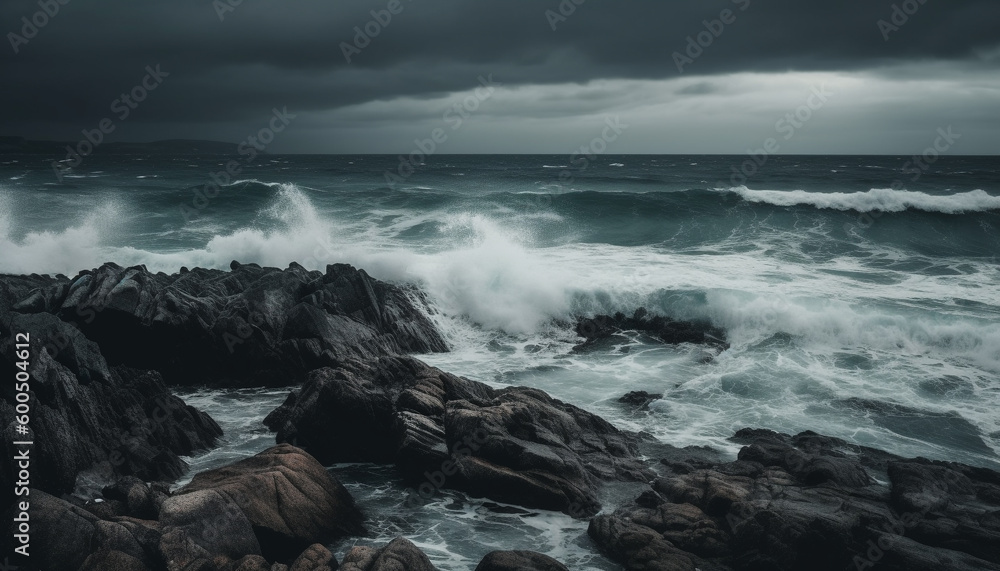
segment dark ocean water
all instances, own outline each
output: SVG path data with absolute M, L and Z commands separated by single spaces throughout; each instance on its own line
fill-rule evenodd
M 93 156 L 59 182 L 49 165 L 51 157 L 0 155 L 0 273 L 74 273 L 108 261 L 172 272 L 183 266 L 228 267 L 231 260 L 283 267 L 293 260 L 317 269 L 334 262 L 349 262 L 384 280 L 414 283 L 426 292 L 431 316 L 448 338 L 452 353 L 421 357 L 443 369 L 492 384 L 531 385 L 604 416 L 622 428 L 644 430 L 673 445 L 709 445 L 735 453 L 726 437 L 746 425 L 796 433 L 808 429 L 900 453 L 999 467 L 1000 428 L 1000 158 L 943 157 L 922 169 L 908 157 L 771 157 L 753 177 L 732 179 L 746 157 L 694 156 L 601 156 L 585 162 L 562 156 L 436 156 L 400 181 L 398 156 L 262 156 L 222 187 L 206 186 L 231 156 Z M 614 569 L 613 565 L 588 551 L 584 523 L 546 512 L 511 514 L 448 492 L 418 514 L 403 508 L 403 487 L 386 468 L 341 465 L 334 469 L 379 519 L 374 526 L 383 539 L 404 533 L 427 550 L 442 569 L 464 569 L 493 546 L 544 550 L 575 568 Z M 727 330 L 732 348 L 706 364 L 698 348 L 663 346 L 637 335 L 581 354 L 568 321 L 575 315 L 635 310 L 639 306 L 674 317 L 707 319 Z M 284 398 L 281 391 L 198 391 L 186 397 L 215 416 L 228 430 L 227 445 L 192 462 L 200 470 L 257 452 L 274 441 L 258 421 Z M 646 414 L 628 413 L 614 399 L 632 389 L 665 393 Z

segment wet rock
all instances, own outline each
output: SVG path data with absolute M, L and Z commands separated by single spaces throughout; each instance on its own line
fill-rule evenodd
M 329 571 L 338 567 L 338 565 L 332 553 L 323 545 L 316 543 L 312 545 L 300 554 L 289 567 L 288 571 Z
M 32 406 L 30 414 L 33 446 L 30 452 L 34 468 L 32 485 L 54 494 L 72 492 L 79 473 L 91 470 L 99 480 L 111 481 L 120 476 L 132 475 L 147 481 L 175 479 L 187 469 L 181 456 L 212 447 L 222 431 L 212 419 L 171 394 L 158 373 L 108 365 L 97 345 L 88 339 L 75 327 L 48 313 L 26 315 L 11 313 L 9 322 L 0 332 L 0 370 L 10 370 L 10 379 L 15 377 L 14 333 L 29 332 L 32 336 L 28 385 Z M 24 435 L 15 434 L 17 414 L 13 392 L 5 392 L 0 399 L 0 425 L 5 431 L 3 468 L 0 472 L 0 485 L 10 485 L 10 461 L 18 452 L 12 442 L 25 440 Z
M 96 516 L 64 500 L 37 489 L 30 489 L 26 500 L 30 501 L 30 531 L 29 558 L 22 558 L 14 554 L 14 547 L 22 545 L 13 538 L 17 528 L 15 506 L 8 510 L 3 516 L 3 532 L 0 542 L 5 557 L 10 554 L 13 564 L 28 564 L 47 571 L 77 571 L 90 554 L 97 532 L 96 524 L 100 521 Z
M 485 556 L 474 571 L 568 571 L 568 568 L 556 560 L 543 554 L 527 551 L 493 551 Z
M 220 557 L 236 560 L 248 554 L 261 555 L 261 547 L 249 518 L 232 499 L 216 490 L 199 490 L 172 497 L 164 503 L 160 519 L 163 529 L 160 547 L 170 569 L 183 569 L 196 560 Z
M 643 308 L 638 308 L 630 318 L 619 312 L 612 316 L 606 315 L 599 315 L 592 318 L 580 318 L 576 325 L 576 333 L 586 341 L 576 349 L 582 349 L 598 341 L 619 334 L 624 331 L 637 331 L 645 333 L 668 344 L 688 343 L 708 346 L 721 350 L 729 349 L 725 331 L 706 322 L 681 321 L 658 315 L 652 316 Z
M 744 429 L 732 439 L 746 445 L 734 463 L 695 454 L 688 460 L 680 459 L 678 450 L 668 463 L 672 470 L 630 505 L 592 520 L 589 533 L 605 552 L 629 569 L 844 569 L 848 568 L 909 569 L 1000 569 L 1000 472 L 958 464 L 904 459 L 876 450 L 806 431 L 794 437 L 765 430 Z
M 447 347 L 431 323 L 413 304 L 416 294 L 370 278 L 365 272 L 344 264 L 329 265 L 325 273 L 306 270 L 294 262 L 285 270 L 233 263 L 231 272 L 197 268 L 173 275 L 149 273 L 143 266 L 124 268 L 110 263 L 76 276 L 69 284 L 55 281 L 27 295 L 21 280 L 12 296 L 25 295 L 12 309 L 24 313 L 49 313 L 78 326 L 87 337 L 99 344 L 109 364 L 159 370 L 170 385 L 287 386 L 301 381 L 307 371 L 350 357 L 367 358 L 385 354 L 444 351 Z
M 415 487 L 408 501 L 416 505 L 446 486 L 478 496 L 529 507 L 551 509 L 582 516 L 598 511 L 597 491 L 603 481 L 648 481 L 653 475 L 636 457 L 636 437 L 620 431 L 598 417 L 537 390 L 525 388 L 492 389 L 486 385 L 451 375 L 407 357 L 389 357 L 366 362 L 349 361 L 338 367 L 314 371 L 301 390 L 264 420 L 281 441 L 294 441 L 323 462 L 365 462 L 394 463 Z
M 174 527 L 186 530 L 189 536 L 203 536 L 202 529 L 217 529 L 224 524 L 230 532 L 213 534 L 232 538 L 226 541 L 246 542 L 237 549 L 215 547 L 209 553 L 229 556 L 260 553 L 269 560 L 291 561 L 314 543 L 322 543 L 347 535 L 364 534 L 363 517 L 347 490 L 313 458 L 300 449 L 284 444 L 269 449 L 255 456 L 225 467 L 197 474 L 192 481 L 164 503 L 160 517 L 166 531 Z M 255 541 L 260 545 L 259 551 L 252 548 Z
M 647 409 L 649 404 L 655 400 L 659 400 L 663 398 L 663 394 L 655 394 L 644 391 L 632 391 L 619 398 L 617 402 L 639 409 Z
M 418 549 L 413 543 L 403 538 L 397 538 L 381 549 L 359 546 L 353 548 L 346 554 L 340 567 L 340 571 L 437 571 L 425 554 Z
M 668 571 L 695 571 L 697 567 L 690 554 L 676 548 L 658 533 L 647 527 L 631 523 L 625 518 L 602 515 L 591 520 L 587 534 L 598 543 L 608 556 L 624 565 L 626 569 Z

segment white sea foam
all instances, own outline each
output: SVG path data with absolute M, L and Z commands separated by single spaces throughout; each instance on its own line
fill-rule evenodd
M 724 191 L 737 194 L 747 201 L 781 206 L 810 205 L 819 208 L 847 211 L 851 210 L 861 212 L 900 212 L 910 209 L 951 214 L 1000 210 L 1000 196 L 992 196 L 983 190 L 978 189 L 967 192 L 948 195 L 933 195 L 920 192 L 885 188 L 853 193 L 820 193 L 803 191 L 753 190 L 743 186 L 728 188 Z
M 121 218 L 122 206 L 112 201 L 104 201 L 70 223 L 66 228 L 59 230 L 25 230 L 18 228 L 16 222 L 18 218 L 14 202 L 10 196 L 0 192 L 0 273 L 20 274 L 37 273 L 66 273 L 71 275 L 82 269 L 95 267 L 106 261 L 107 251 L 101 246 L 102 236 L 113 235 L 116 221 Z
M 283 267 L 293 260 L 316 270 L 337 262 L 348 262 L 380 279 L 417 284 L 426 295 L 432 318 L 446 337 L 453 352 L 420 357 L 443 369 L 494 384 L 528 384 L 603 415 L 624 428 L 645 430 L 677 445 L 702 444 L 730 450 L 729 435 L 744 426 L 763 426 L 789 432 L 811 429 L 906 454 L 981 461 L 952 451 L 928 449 L 927 444 L 832 409 L 829 403 L 852 396 L 898 402 L 923 410 L 956 411 L 987 434 L 1000 430 L 995 411 L 1000 401 L 995 385 L 1000 366 L 1000 290 L 984 286 L 1000 278 L 996 264 L 972 259 L 928 260 L 928 264 L 953 264 L 947 273 L 896 271 L 872 262 L 915 261 L 912 253 L 877 244 L 865 245 L 867 257 L 845 256 L 826 261 L 779 256 L 780 245 L 796 243 L 795 235 L 780 235 L 750 251 L 737 235 L 738 249 L 721 242 L 701 249 L 711 255 L 674 252 L 658 246 L 619 246 L 571 241 L 540 247 L 524 212 L 370 210 L 362 217 L 344 210 L 322 211 L 311 198 L 313 191 L 295 185 L 271 183 L 273 197 L 251 222 L 237 228 L 208 224 L 186 234 L 204 239 L 200 247 L 172 252 L 114 246 L 115 230 L 93 213 L 70 221 L 63 230 L 25 234 L 17 226 L 16 205 L 0 200 L 0 272 L 73 272 L 111 260 L 123 265 L 146 264 L 153 271 L 176 272 L 181 266 L 227 268 L 231 260 Z M 727 330 L 732 347 L 709 365 L 699 363 L 700 349 L 638 343 L 625 354 L 617 344 L 591 354 L 571 351 L 578 340 L 567 323 L 577 314 L 634 310 L 638 306 L 683 319 L 705 318 Z M 613 401 L 627 390 L 652 390 L 668 394 L 646 417 L 625 416 Z M 939 402 L 921 391 L 920 383 L 948 375 L 968 382 L 972 396 Z M 400 235 L 417 226 L 429 233 L 416 242 Z M 868 369 L 851 369 L 842 363 L 854 359 Z M 560 542 L 553 539 L 548 546 L 556 554 Z

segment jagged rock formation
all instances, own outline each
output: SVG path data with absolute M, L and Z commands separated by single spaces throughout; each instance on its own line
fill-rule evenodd
M 704 450 L 676 451 L 666 464 L 670 471 L 632 504 L 593 519 L 588 532 L 607 554 L 630 569 L 724 570 L 737 569 L 801 569 L 970 570 L 1000 569 L 1000 473 L 983 468 L 919 459 L 906 459 L 807 431 L 794 437 L 765 430 L 742 430 L 733 439 L 746 445 L 734 463 L 708 457 Z
M 540 390 L 518 387 L 495 390 L 484 384 L 453 376 L 408 357 L 388 357 L 367 362 L 350 361 L 337 368 L 325 368 L 312 372 L 304 386 L 264 420 L 277 433 L 278 442 L 295 442 L 326 463 L 343 462 L 395 463 L 416 487 L 412 502 L 419 503 L 442 487 L 466 491 L 473 495 L 530 507 L 557 510 L 579 517 L 599 511 L 598 491 L 603 481 L 648 481 L 653 475 L 636 457 L 636 437 L 621 431 L 595 415 L 552 398 Z

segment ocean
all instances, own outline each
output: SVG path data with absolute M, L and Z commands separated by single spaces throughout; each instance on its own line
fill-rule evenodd
M 920 456 L 1000 469 L 1000 161 L 994 157 L 769 156 L 759 166 L 746 156 L 628 156 L 436 155 L 410 172 L 396 156 L 259 156 L 235 176 L 219 175 L 233 156 L 95 155 L 58 179 L 47 156 L 0 155 L 0 273 L 61 273 L 70 276 L 108 261 L 173 273 L 185 267 L 227 268 L 232 260 L 284 267 L 294 260 L 313 270 L 334 262 L 349 262 L 381 280 L 414 284 L 425 294 L 426 310 L 450 344 L 450 353 L 418 356 L 429 364 L 494 386 L 527 385 L 601 415 L 623 429 L 643 431 L 672 446 L 711 446 L 734 456 L 739 447 L 726 439 L 743 426 L 792 433 L 810 430 L 907 456 Z M 340 465 L 332 469 L 372 515 L 373 537 L 336 545 L 340 556 L 355 542 L 377 544 L 405 534 L 443 570 L 469 569 L 492 548 L 530 548 L 551 555 L 575 569 L 618 569 L 590 547 L 585 523 L 560 514 L 511 508 L 444 490 L 420 512 L 405 508 L 405 487 L 388 466 Z M 274 441 L 259 421 L 283 400 L 287 390 L 196 390 L 181 395 L 218 420 L 228 434 L 220 449 L 189 459 L 196 471 L 260 452 Z M 578 316 L 632 312 L 638 308 L 680 319 L 706 320 L 726 330 L 731 348 L 709 359 L 701 347 L 665 345 L 635 332 L 579 350 L 573 323 Z M 636 389 L 664 395 L 643 411 L 622 407 L 617 398 Z

